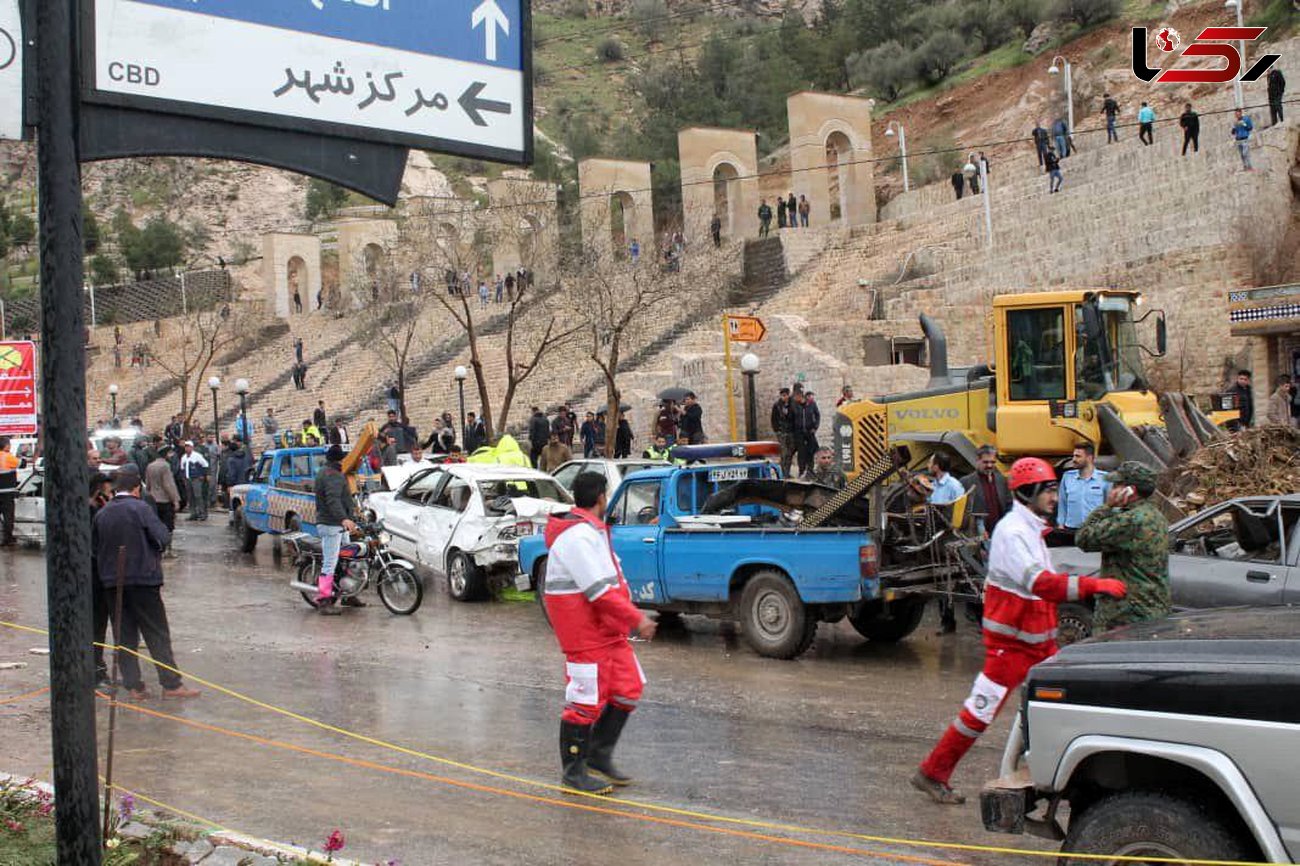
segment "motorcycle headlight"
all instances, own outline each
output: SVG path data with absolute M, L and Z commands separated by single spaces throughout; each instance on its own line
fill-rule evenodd
M 383 546 L 391 546 L 392 537 L 390 533 L 382 530 L 378 535 L 378 539 Z

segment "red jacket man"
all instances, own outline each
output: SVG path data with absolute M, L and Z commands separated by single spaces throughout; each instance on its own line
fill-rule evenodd
M 1098 594 L 1122 598 L 1126 590 L 1122 581 L 1054 573 L 1044 538 L 1049 529 L 1047 519 L 1055 514 L 1058 500 L 1056 475 L 1050 465 L 1038 458 L 1022 458 L 1012 465 L 1008 481 L 1014 500 L 1011 511 L 998 522 L 991 538 L 984 601 L 983 635 L 986 651 L 984 667 L 958 715 L 912 779 L 913 786 L 941 804 L 962 804 L 965 799 L 948 785 L 956 765 L 996 717 L 1007 697 L 1023 682 L 1031 666 L 1056 654 L 1057 602 L 1082 600 Z
M 652 639 L 657 624 L 634 607 L 618 562 L 611 549 L 608 530 L 601 518 L 606 509 L 605 475 L 584 472 L 575 478 L 573 492 L 577 507 L 571 514 L 552 516 L 544 532 L 549 553 L 544 591 L 547 613 L 566 659 L 565 707 L 561 717 L 560 741 L 562 765 L 562 786 L 582 793 L 609 794 L 613 785 L 624 786 L 633 780 L 612 765 L 612 754 L 624 727 L 643 693 L 644 675 L 627 637 L 634 631 L 644 638 Z M 590 770 L 608 781 L 592 777 Z

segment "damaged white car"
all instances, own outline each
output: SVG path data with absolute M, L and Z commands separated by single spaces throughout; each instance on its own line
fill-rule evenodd
M 43 497 L 44 476 L 42 470 L 34 469 L 24 475 L 20 471 L 20 479 L 14 504 L 15 514 L 14 538 L 21 544 L 39 546 L 44 545 L 45 535 L 45 501 Z
M 451 597 L 461 601 L 478 600 L 505 586 L 513 584 L 517 570 L 517 539 L 541 531 L 550 515 L 572 509 L 572 497 L 551 476 L 537 470 L 514 466 L 478 464 L 447 464 L 418 470 L 408 476 L 391 492 L 371 493 L 367 503 L 392 537 L 392 550 L 446 577 Z

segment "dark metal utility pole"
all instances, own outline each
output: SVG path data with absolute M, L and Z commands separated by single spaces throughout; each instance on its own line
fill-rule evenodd
M 99 866 L 102 860 L 96 809 L 98 801 L 90 572 L 90 529 L 87 506 L 85 324 L 82 303 L 83 266 L 82 199 L 78 143 L 79 65 L 76 42 L 77 0 L 41 0 L 36 6 L 41 307 L 42 431 L 44 439 L 47 548 L 47 602 L 49 610 L 53 777 L 58 799 L 56 813 L 59 866 Z

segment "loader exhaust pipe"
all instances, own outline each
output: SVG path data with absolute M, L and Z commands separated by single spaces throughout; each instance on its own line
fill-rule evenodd
M 929 363 L 931 375 L 928 385 L 930 388 L 949 384 L 950 380 L 948 363 L 946 338 L 940 325 L 923 312 L 919 317 L 921 328 L 928 343 Z

